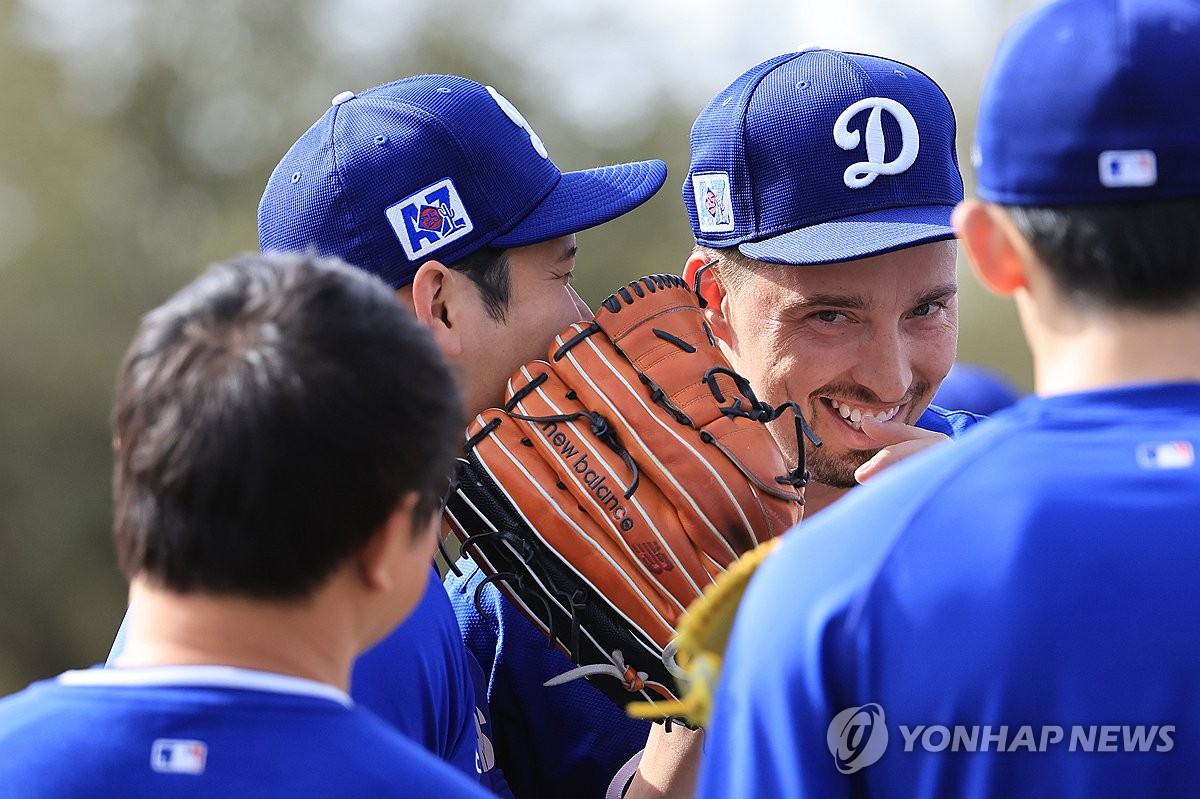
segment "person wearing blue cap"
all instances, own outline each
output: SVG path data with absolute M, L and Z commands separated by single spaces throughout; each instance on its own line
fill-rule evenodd
M 518 109 L 494 88 L 458 76 L 421 74 L 357 93 L 343 92 L 285 154 L 268 179 L 258 210 L 259 245 L 264 252 L 310 252 L 342 259 L 384 281 L 430 333 L 449 363 L 469 414 L 500 404 L 506 380 L 521 363 L 543 356 L 555 333 L 592 313 L 571 286 L 577 248 L 575 234 L 623 215 L 649 199 L 666 180 L 666 164 L 653 160 L 564 173 L 550 160 L 546 146 Z M 509 648 L 475 647 L 478 659 L 463 644 L 479 634 L 458 621 L 437 571 L 415 612 L 382 642 L 355 662 L 350 694 L 414 740 L 502 795 L 509 792 L 500 769 L 512 749 L 524 746 L 522 727 L 494 743 L 489 702 L 511 651 L 543 653 L 546 639 L 530 625 L 509 636 Z M 643 744 L 646 730 L 641 723 L 627 736 L 599 736 L 585 745 L 622 761 Z M 474 623 L 494 638 L 495 618 L 475 618 Z M 605 702 L 598 690 L 581 683 L 572 691 L 592 691 Z M 119 664 L 120 640 L 111 659 Z M 501 610 L 517 615 L 507 603 Z
M 930 405 L 955 358 L 958 326 L 956 247 L 950 215 L 964 193 L 955 147 L 955 116 L 945 93 L 929 76 L 908 64 L 872 55 L 810 47 L 774 57 L 746 71 L 712 99 L 696 120 L 691 131 L 691 165 L 682 190 L 696 245 L 683 270 L 704 301 L 706 319 L 731 361 L 765 402 L 799 401 L 822 445 L 806 445 L 805 461 L 812 475 L 805 492 L 805 519 L 812 518 L 894 463 L 962 433 L 978 421 L 979 415 Z M 682 794 L 693 781 L 703 736 L 684 731 L 670 736 L 655 729 L 639 769 L 646 783 L 671 784 Z M 785 434 L 776 438 L 792 458 L 797 440 Z
M 1200 4 L 1194 0 L 1056 0 L 1025 16 L 1005 37 L 990 67 L 981 100 L 975 151 L 978 198 L 962 202 L 952 220 L 982 283 L 1014 300 L 1034 361 L 1035 392 L 955 442 L 899 465 L 788 535 L 754 577 L 738 613 L 715 706 L 700 787 L 701 797 L 889 796 L 1090 797 L 1192 794 L 1199 773 L 1200 739 L 1195 735 L 1200 624 L 1192 590 L 1199 561 L 1200 473 L 1194 455 L 1200 440 L 1200 126 Z
M 346 692 L 353 659 L 407 616 L 422 594 L 438 535 L 439 507 L 464 416 L 453 378 L 427 330 L 401 309 L 384 286 L 340 262 L 309 257 L 253 254 L 214 266 L 144 318 L 118 372 L 113 409 L 113 533 L 117 556 L 136 608 L 119 668 L 70 671 L 0 701 L 0 796 L 53 799 L 173 796 L 281 799 L 304 796 L 483 798 L 485 790 L 354 703 Z
M 889 464 L 963 431 L 978 419 L 973 414 L 950 412 L 929 404 L 955 359 L 958 325 L 956 246 L 949 216 L 964 194 L 955 148 L 955 117 L 945 93 L 919 69 L 890 59 L 813 47 L 769 59 L 744 73 L 706 105 L 691 131 L 691 163 L 682 193 L 697 244 L 683 271 L 707 303 L 706 317 L 736 367 L 768 404 L 796 399 L 823 445 L 807 447 L 806 462 L 813 476 L 805 492 L 808 519 Z M 780 436 L 780 446 L 795 448 L 795 440 Z
M 799 400 L 825 445 L 806 454 L 813 478 L 806 490 L 806 515 L 816 512 L 889 463 L 960 433 L 978 420 L 975 415 L 927 407 L 954 359 L 957 331 L 956 248 L 950 214 L 963 195 L 955 148 L 955 120 L 949 101 L 936 83 L 917 69 L 888 59 L 815 48 L 776 57 L 748 71 L 710 102 L 694 124 L 691 145 L 692 164 L 682 190 L 698 245 L 684 271 L 707 305 L 706 318 L 733 363 L 767 403 Z M 500 732 L 505 726 L 533 744 L 510 747 L 504 770 L 519 797 L 653 793 L 688 794 L 701 738 L 676 725 L 671 731 L 611 714 L 612 702 L 580 682 L 547 688 L 542 683 L 571 667 L 555 652 L 533 659 L 529 651 L 547 652 L 542 636 L 506 605 L 478 571 L 448 581 L 461 619 L 502 618 L 499 626 L 474 622 L 469 637 L 481 659 L 498 646 L 508 653 L 493 674 L 492 708 Z M 639 732 L 648 745 L 618 760 L 619 747 L 597 743 L 636 740 Z M 780 442 L 795 459 L 795 439 L 781 434 Z M 485 614 L 474 608 L 476 591 Z
M 310 249 L 342 258 L 387 282 L 437 336 L 464 390 L 471 411 L 500 404 L 506 379 L 524 362 L 540 356 L 555 332 L 590 312 L 570 285 L 576 251 L 575 234 L 623 215 L 651 197 L 666 179 L 665 163 L 654 160 L 562 173 L 550 159 L 544 143 L 514 105 L 493 88 L 455 76 L 429 75 L 408 78 L 356 94 L 347 91 L 334 99 L 332 106 L 291 148 L 270 176 L 257 215 L 262 251 Z
M 431 333 L 453 370 L 470 415 L 501 403 L 506 381 L 521 363 L 543 356 L 553 336 L 569 323 L 590 317 L 590 311 L 572 287 L 577 233 L 624 215 L 651 197 L 666 180 L 665 163 L 655 160 L 564 173 L 549 159 L 547 148 L 523 115 L 496 89 L 456 76 L 423 74 L 356 94 L 345 92 L 284 156 L 267 182 L 257 217 L 262 250 L 307 250 L 338 256 L 385 281 Z M 599 759 L 625 760 L 645 742 L 645 726 L 639 721 L 622 735 L 603 729 L 581 740 L 561 733 L 565 719 L 541 715 L 506 688 L 512 671 L 550 671 L 536 683 L 572 667 L 510 603 L 491 593 L 492 614 L 478 615 L 471 592 L 460 590 L 478 569 L 464 558 L 462 580 L 451 574 L 448 590 L 428 593 L 412 618 L 356 664 L 351 694 L 440 755 L 470 770 L 497 792 L 527 795 L 529 782 L 586 752 Z M 592 700 L 617 727 L 623 714 L 594 687 L 580 682 L 565 691 L 578 706 Z M 590 777 L 578 764 L 557 783 L 565 792 Z M 527 756 L 531 736 L 539 742 L 538 759 Z

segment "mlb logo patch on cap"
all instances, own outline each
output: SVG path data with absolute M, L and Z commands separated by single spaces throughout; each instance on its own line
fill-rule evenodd
M 468 234 L 475 228 L 464 206 L 452 179 L 445 178 L 415 193 L 386 209 L 385 214 L 409 259 L 414 261 L 428 257 L 431 253 Z
M 1153 186 L 1157 181 L 1157 162 L 1154 151 L 1149 150 L 1109 150 L 1101 153 L 1099 157 L 1099 175 L 1101 184 L 1107 187 Z
M 1004 205 L 1035 206 L 1105 205 L 1200 198 L 1200 103 L 1196 103 L 1196 87 L 1200 85 L 1200 3 L 1192 0 L 1059 0 L 1043 4 L 1015 25 L 998 48 L 982 92 L 976 134 L 978 193 L 983 200 Z

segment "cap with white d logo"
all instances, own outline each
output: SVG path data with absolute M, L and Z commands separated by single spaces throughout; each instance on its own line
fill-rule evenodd
M 964 194 L 955 148 L 955 118 L 947 97 L 931 78 L 909 65 L 879 57 L 814 48 L 775 57 L 747 71 L 713 99 L 697 119 L 691 133 L 691 165 L 683 192 L 697 243 L 714 247 L 737 246 L 743 254 L 763 261 L 801 265 L 853 260 L 954 236 L 949 216 Z

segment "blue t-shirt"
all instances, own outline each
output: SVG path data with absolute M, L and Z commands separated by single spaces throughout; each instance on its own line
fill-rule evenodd
M 412 614 L 384 639 L 357 659 L 352 670 L 350 692 L 355 700 L 374 712 L 408 737 L 468 775 L 477 775 L 477 747 L 476 690 L 453 610 L 441 586 L 439 573 L 433 569 L 424 595 Z
M 485 575 L 465 556 L 457 564 L 463 576 L 448 574 L 445 582 L 467 646 L 488 675 L 488 697 L 495 728 L 494 747 L 497 761 L 514 795 L 522 799 L 570 795 L 574 797 L 603 797 L 621 768 L 644 748 L 650 727 L 650 723 L 632 718 L 590 683 L 581 679 L 558 686 L 544 687 L 543 682 L 574 668 L 570 660 L 547 643 L 547 637 L 490 583 L 478 588 Z M 975 414 L 931 407 L 918 419 L 917 426 L 955 437 L 982 419 Z M 475 605 L 476 590 L 486 614 L 481 617 Z
M 432 568 L 428 586 L 413 613 L 382 641 L 359 657 L 354 666 L 350 686 L 354 700 L 374 712 L 414 742 L 502 796 L 506 794 L 501 774 L 486 768 L 477 751 L 490 724 L 481 671 L 463 645 L 457 622 L 436 570 Z M 107 661 L 111 665 L 123 650 L 129 618 L 127 611 Z
M 548 644 L 548 638 L 490 583 L 483 586 L 479 598 L 485 612 L 482 617 L 475 607 L 475 594 L 485 575 L 466 556 L 456 563 L 463 575 L 447 574 L 446 590 L 455 609 L 466 645 L 487 675 L 487 696 L 494 725 L 491 742 L 496 762 L 514 796 L 524 799 L 543 797 L 603 797 L 620 768 L 644 748 L 650 723 L 631 718 L 602 692 L 583 679 L 547 688 L 542 683 L 574 668 L 570 660 Z
M 962 410 L 951 410 L 930 404 L 917 421 L 914 426 L 929 430 L 942 433 L 952 438 L 956 438 L 962 435 L 975 425 L 988 417 L 973 412 Z
M 1200 776 L 1200 608 L 1196 600 L 1200 558 L 1200 474 L 1194 455 L 1200 444 L 1200 383 L 1131 386 L 1050 398 L 1027 397 L 949 446 L 913 457 L 792 531 L 754 577 L 736 619 L 708 735 L 700 788 L 701 797 L 954 796 L 958 797 L 1194 795 Z
M 220 666 L 178 666 L 174 667 L 97 669 L 63 674 L 57 679 L 40 682 L 0 701 L 0 796 L 51 799 L 148 797 L 152 796 L 287 799 L 298 797 L 487 797 L 478 783 L 439 760 L 365 710 L 336 688 L 309 680 Z

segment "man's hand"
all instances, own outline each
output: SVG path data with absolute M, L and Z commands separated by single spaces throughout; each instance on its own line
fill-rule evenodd
M 880 422 L 865 417 L 861 423 L 861 430 L 884 448 L 855 471 L 855 478 L 861 485 L 882 471 L 900 461 L 941 442 L 948 441 L 949 437 L 944 434 L 912 426 L 896 420 Z

